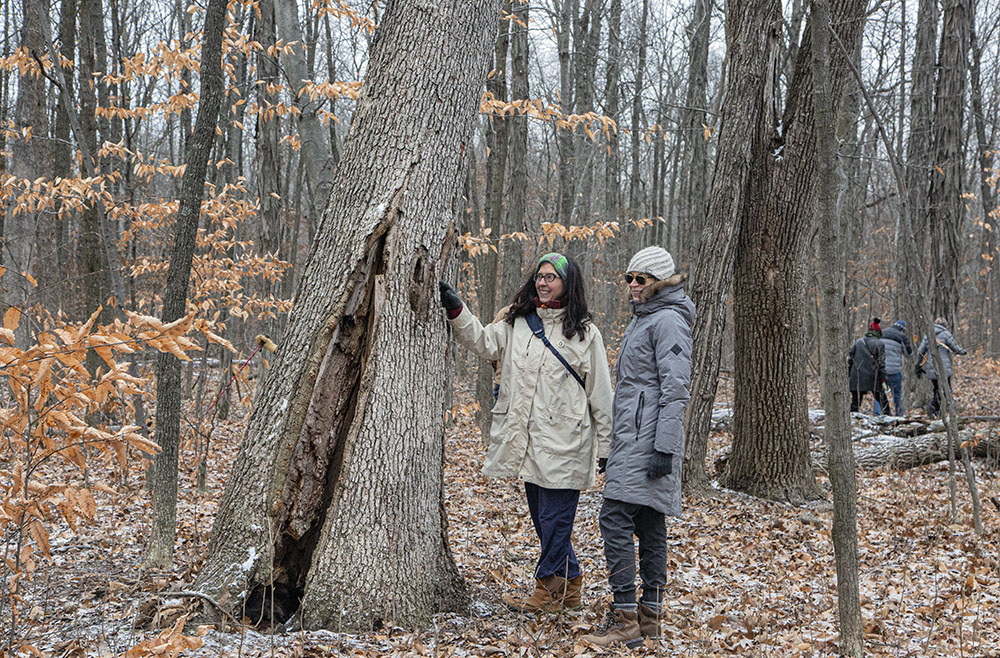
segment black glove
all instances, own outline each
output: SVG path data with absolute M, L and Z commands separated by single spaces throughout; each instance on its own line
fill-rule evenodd
M 598 458 L 598 473 L 605 473 L 606 469 L 608 458 Z
M 915 369 L 915 374 L 918 379 L 922 378 L 925 374 L 925 370 L 921 365 L 917 365 Z
M 655 450 L 647 466 L 646 471 L 647 478 L 655 480 L 672 473 L 672 461 L 673 455 Z
M 463 304 L 453 287 L 445 281 L 439 281 L 440 300 L 442 305 L 446 311 L 454 311 L 462 308 Z

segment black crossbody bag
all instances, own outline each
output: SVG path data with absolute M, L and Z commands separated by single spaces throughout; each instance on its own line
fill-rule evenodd
M 552 343 L 549 341 L 545 335 L 542 321 L 535 311 L 531 311 L 525 318 L 530 328 L 535 336 L 542 340 L 543 344 L 554 354 L 559 361 L 576 380 L 584 390 L 585 388 L 584 381 L 569 363 L 565 359 Z

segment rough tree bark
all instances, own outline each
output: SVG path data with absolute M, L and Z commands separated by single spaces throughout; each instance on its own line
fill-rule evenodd
M 641 117 L 644 70 L 646 65 L 647 45 L 648 0 L 643 0 L 641 18 L 638 35 L 639 41 L 638 59 L 636 67 L 632 98 L 631 125 L 631 163 L 629 195 L 630 216 L 633 222 L 639 219 L 642 211 L 640 195 L 641 176 L 640 167 L 640 123 Z M 637 248 L 641 239 L 636 225 L 631 226 L 636 244 Z
M 223 94 L 222 51 L 222 37 L 225 24 L 226 0 L 210 0 L 205 16 L 200 69 L 200 96 L 194 131 L 187 142 L 188 148 L 185 158 L 186 168 L 181 185 L 181 195 L 175 224 L 174 239 L 163 299 L 161 318 L 166 324 L 185 316 L 191 267 L 199 222 L 209 155 L 216 135 L 216 125 Z M 145 563 L 154 568 L 166 568 L 172 564 L 174 544 L 177 495 L 177 476 L 181 407 L 181 363 L 174 355 L 164 352 L 159 355 L 157 363 L 156 429 L 155 436 L 160 451 L 156 456 L 153 471 L 153 508 L 150 543 Z
M 949 0 L 945 3 L 938 66 L 938 76 L 935 95 L 934 138 L 934 166 L 930 174 L 931 263 L 934 285 L 933 313 L 954 322 L 957 318 L 957 311 L 960 288 L 961 251 L 960 238 L 965 203 L 961 196 L 965 174 L 963 124 L 965 104 L 966 60 L 969 47 L 969 12 L 968 0 Z
M 462 608 L 465 592 L 447 544 L 443 499 L 443 404 L 448 378 L 441 376 L 446 330 L 435 292 L 453 242 L 452 221 L 462 213 L 461 190 L 466 158 L 490 49 L 498 29 L 499 7 L 495 0 L 428 2 L 399 0 L 388 5 L 373 40 L 368 71 L 317 238 L 299 285 L 286 334 L 258 393 L 248 430 L 227 485 L 197 588 L 234 611 L 252 594 L 277 593 L 304 628 L 371 629 L 391 620 L 405 627 L 423 622 L 435 612 Z
M 702 228 L 705 224 L 707 180 L 707 142 L 703 134 L 703 126 L 706 122 L 706 99 L 711 6 L 710 0 L 693 0 L 693 16 L 689 27 L 689 68 L 684 115 L 685 165 L 684 169 L 686 197 L 684 201 L 685 212 L 683 218 L 688 228 L 684 247 L 688 254 L 698 253 Z
M 797 501 L 815 498 L 819 495 L 809 462 L 806 386 L 805 330 L 804 326 L 806 249 L 814 227 L 813 221 L 817 179 L 815 164 L 815 115 L 811 98 L 813 90 L 810 31 L 808 24 L 786 99 L 780 134 L 776 134 L 768 153 L 753 163 L 747 208 L 737 244 L 734 272 L 735 396 L 733 459 L 726 471 L 725 487 L 763 497 Z M 867 0 L 834 0 L 831 4 L 832 21 L 848 53 L 854 53 L 863 30 Z M 848 61 L 842 51 L 831 52 L 830 79 L 834 113 L 839 112 L 850 73 Z
M 813 29 L 812 68 L 814 87 L 813 99 L 816 125 L 816 166 L 818 178 L 816 217 L 820 230 L 819 259 L 824 265 L 818 272 L 821 292 L 822 322 L 820 333 L 822 392 L 825 411 L 825 438 L 834 503 L 832 531 L 836 564 L 838 609 L 840 626 L 840 655 L 855 658 L 862 656 L 864 647 L 859 588 L 855 466 L 852 452 L 848 392 L 849 384 L 842 358 L 848 348 L 846 313 L 846 285 L 841 244 L 842 236 L 839 198 L 844 177 L 838 166 L 836 146 L 836 124 L 830 79 L 830 9 L 828 0 L 813 0 L 810 22 Z
M 526 231 L 528 173 L 527 167 L 528 121 L 526 114 L 516 113 L 509 118 L 509 131 L 508 166 L 510 173 L 505 198 L 507 202 L 503 232 Z M 515 0 L 513 6 L 514 19 L 511 24 L 511 43 L 510 92 L 512 100 L 528 101 L 530 95 L 528 69 L 529 45 L 528 37 L 529 5 L 528 0 Z M 522 280 L 523 254 L 523 244 L 516 240 L 508 240 L 501 248 L 503 266 L 499 292 L 501 301 L 510 299 L 516 291 Z
M 695 266 L 690 290 L 698 311 L 693 332 L 693 346 L 691 399 L 686 412 L 686 441 L 683 474 L 686 491 L 703 495 L 710 490 L 705 464 L 713 405 L 717 388 L 723 336 L 726 320 L 726 300 L 731 284 L 736 243 L 750 191 L 748 187 L 752 166 L 767 148 L 774 105 L 772 97 L 781 23 L 781 10 L 779 0 L 735 0 L 728 5 L 726 29 L 729 76 L 718 132 L 718 151 L 703 236 L 704 243 L 715 247 L 702 252 Z

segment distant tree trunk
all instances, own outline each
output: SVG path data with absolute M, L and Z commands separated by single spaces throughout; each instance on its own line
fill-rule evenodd
M 104 63 L 97 59 L 96 27 L 92 24 L 95 17 L 104 13 L 93 8 L 103 0 L 80 0 L 79 105 L 79 117 L 85 149 L 92 159 L 88 166 L 96 173 L 99 166 L 95 156 L 98 147 L 95 111 L 97 101 L 96 96 L 94 72 L 104 71 Z M 83 210 L 79 240 L 79 255 L 84 285 L 84 307 L 77 310 L 79 317 L 86 317 L 107 300 L 112 290 L 109 260 L 103 244 L 102 219 L 97 203 L 91 203 Z M 97 363 L 88 361 L 93 367 Z
M 70 114 L 67 110 L 66 99 L 76 97 L 72 89 L 68 89 L 68 94 L 58 94 L 56 106 L 52 168 L 53 177 L 68 178 L 72 173 L 72 151 Z M 76 26 L 77 4 L 76 0 L 62 0 L 59 29 L 60 55 L 70 62 L 76 61 Z M 56 224 L 58 231 L 56 261 L 58 272 L 65 277 L 76 270 L 77 264 L 72 257 L 70 234 L 71 216 L 67 214 Z M 63 303 L 70 305 L 65 310 L 75 312 L 72 300 L 77 299 L 80 295 L 71 293 L 59 296 L 60 307 Z M 79 293 L 77 277 L 72 276 L 70 285 L 66 286 L 70 290 Z M 65 76 L 65 82 L 71 86 L 73 78 Z
M 296 45 L 280 55 L 280 61 L 294 102 L 299 111 L 296 117 L 296 124 L 301 144 L 299 155 L 303 163 L 310 192 L 310 222 L 318 222 L 328 198 L 334 174 L 333 152 L 329 143 L 329 134 L 322 124 L 318 113 L 323 104 L 323 100 L 312 101 L 308 93 L 302 92 L 305 86 L 312 78 L 304 50 L 305 44 L 299 22 L 296 0 L 272 0 L 274 4 L 274 14 L 278 37 L 288 44 L 295 43 Z
M 528 117 L 518 112 L 508 119 L 510 126 L 509 134 L 508 167 L 510 171 L 506 195 L 506 212 L 503 233 L 526 230 L 528 176 L 527 161 L 528 131 Z M 511 77 L 510 94 L 512 100 L 528 101 L 530 95 L 528 70 L 529 44 L 528 37 L 529 3 L 515 0 L 513 7 L 514 20 L 511 25 Z M 503 265 L 499 291 L 501 303 L 513 297 L 522 280 L 523 256 L 524 243 L 517 240 L 509 240 L 502 246 L 501 255 Z
M 447 545 L 443 498 L 443 403 L 447 386 L 446 329 L 438 303 L 436 281 L 444 275 L 454 236 L 452 223 L 461 213 L 461 185 L 489 52 L 497 33 L 499 6 L 488 0 L 435 3 L 399 0 L 388 5 L 374 36 L 367 74 L 317 238 L 299 285 L 286 333 L 259 392 L 245 438 L 230 476 L 196 588 L 238 611 L 248 594 L 260 602 L 274 592 L 287 603 L 284 618 L 296 610 L 304 628 L 372 629 L 391 622 L 406 628 L 425 621 L 435 612 L 463 608 L 464 588 Z
M 559 7 L 558 24 L 556 31 L 557 49 L 560 70 L 559 104 L 563 113 L 567 115 L 572 114 L 574 110 L 573 62 L 572 51 L 572 36 L 579 0 L 558 0 L 553 4 Z M 572 129 L 555 127 L 559 162 L 558 167 L 558 222 L 568 226 L 572 221 L 575 202 L 576 169 L 574 136 Z
M 39 224 L 41 212 L 29 210 L 28 204 L 18 204 L 16 195 L 11 195 L 4 209 L 3 242 L 0 258 L 5 270 L 0 281 L 3 297 L 0 312 L 5 312 L 10 307 L 16 307 L 25 312 L 15 332 L 15 343 L 19 348 L 28 349 L 30 321 L 26 314 L 28 301 L 33 295 L 33 287 L 25 276 L 33 276 L 36 269 L 36 228 Z M 26 186 L 34 187 L 31 182 L 47 173 L 46 166 L 51 160 L 49 150 L 45 79 L 41 72 L 26 71 L 19 76 L 17 100 L 14 119 L 14 131 L 17 135 L 10 144 L 11 156 L 10 173 L 17 178 L 26 180 Z M 22 0 L 23 22 L 20 33 L 20 46 L 27 49 L 36 60 L 46 53 L 42 21 L 47 21 L 48 17 L 39 4 L 30 0 Z M 34 193 L 25 188 L 25 194 Z
M 926 235 L 929 222 L 929 189 L 933 152 L 933 113 L 938 12 L 938 0 L 919 0 L 917 26 L 911 76 L 909 129 L 906 155 L 905 188 L 908 198 L 900 201 L 900 208 L 908 207 L 911 217 L 900 218 L 894 238 L 897 256 L 895 263 L 898 297 L 896 301 L 897 314 L 914 326 L 910 330 L 917 329 L 915 321 L 921 314 L 923 300 L 914 298 L 915 291 L 927 288 L 925 256 Z M 905 363 L 904 400 L 906 408 L 911 408 L 916 400 L 916 391 L 919 380 L 914 376 L 912 365 Z M 916 248 L 912 252 L 905 248 L 902 230 L 905 225 L 911 225 Z
M 718 149 L 702 242 L 715 246 L 710 250 L 703 250 L 694 268 L 690 291 L 697 308 L 693 337 L 691 399 L 686 412 L 686 442 L 683 474 L 686 490 L 698 494 L 708 493 L 710 487 L 705 466 L 713 403 L 715 399 L 727 311 L 726 300 L 731 286 L 735 251 L 745 212 L 753 192 L 749 187 L 753 164 L 766 157 L 773 118 L 776 63 L 781 16 L 779 0 L 735 0 L 728 5 L 726 24 L 727 55 L 729 74 L 718 129 Z
M 805 251 L 813 231 L 812 217 L 816 198 L 815 117 L 811 101 L 812 87 L 810 29 L 808 25 L 790 83 L 780 133 L 764 158 L 753 163 L 748 204 L 737 246 L 734 276 L 734 376 L 735 390 L 733 456 L 723 480 L 726 487 L 763 497 L 797 501 L 816 498 L 819 494 L 810 465 L 805 372 Z M 840 31 L 839 37 L 848 53 L 854 53 L 863 30 L 867 0 L 833 0 L 832 22 Z M 848 61 L 840 49 L 831 54 L 830 81 L 835 113 L 840 111 L 849 74 Z
M 993 142 L 987 137 L 981 78 L 982 51 L 976 36 L 974 11 L 970 16 L 970 87 L 972 106 L 972 120 L 977 140 L 980 198 L 983 209 L 983 236 L 980 256 L 981 260 L 979 273 L 980 291 L 983 300 L 984 314 L 982 327 L 986 337 L 985 344 L 986 350 L 991 353 L 995 351 L 996 335 L 999 331 L 997 313 L 1000 308 L 1000 301 L 994 295 L 994 286 L 1000 266 L 1000 257 L 996 232 L 1000 227 L 994 212 L 998 207 L 996 189 L 990 182 L 995 170 Z
M 586 0 L 582 14 L 577 22 L 579 39 L 574 68 L 575 84 L 573 113 L 584 114 L 594 111 L 594 89 L 598 50 L 600 42 L 603 1 L 595 0 Z M 595 144 L 583 129 L 575 132 L 574 159 L 577 176 L 575 198 L 574 202 L 576 206 L 575 215 L 577 222 L 587 225 L 592 223 L 591 213 Z M 573 250 L 579 255 L 585 248 L 585 242 L 580 241 L 580 246 Z M 583 265 L 588 268 L 591 264 L 590 259 L 585 259 Z
M 604 214 L 606 220 L 617 220 L 621 217 L 619 136 L 617 125 L 619 121 L 619 89 L 621 65 L 621 26 L 622 0 L 611 0 L 608 36 L 605 90 L 605 114 L 616 123 L 616 128 L 606 135 L 607 147 L 604 176 L 605 195 L 604 200 Z
M 969 13 L 968 0 L 948 0 L 944 7 L 942 33 L 938 63 L 938 76 L 935 94 L 934 141 L 934 168 L 931 172 L 930 195 L 931 219 L 930 233 L 933 241 L 931 249 L 932 272 L 935 279 L 933 309 L 934 316 L 942 316 L 953 322 L 957 319 L 957 311 L 960 288 L 961 250 L 960 239 L 965 204 L 962 198 L 964 163 L 963 122 L 965 103 L 966 61 L 969 42 Z
M 490 239 L 497 241 L 503 232 L 505 178 L 508 148 L 509 121 L 505 115 L 489 115 L 486 127 L 486 146 L 485 225 L 490 231 Z M 499 262 L 499 253 L 487 250 L 475 258 L 478 287 L 479 315 L 488 324 L 499 309 L 497 283 L 502 268 L 506 271 L 507 261 Z M 511 19 L 500 20 L 493 51 L 493 74 L 487 79 L 486 88 L 498 102 L 508 101 L 507 82 L 507 60 L 510 41 Z M 476 387 L 476 398 L 479 404 L 477 420 L 484 442 L 489 440 L 492 420 L 494 369 L 488 361 L 479 360 Z M 501 4 L 501 15 L 511 15 L 512 0 L 503 0 Z
M 640 128 L 644 71 L 646 64 L 647 43 L 648 0 L 643 0 L 642 7 L 641 21 L 639 27 L 639 47 L 632 101 L 631 126 L 631 164 L 629 201 L 631 217 L 634 223 L 642 214 L 642 205 L 640 197 L 641 174 L 639 165 L 640 159 Z M 641 239 L 636 231 L 636 247 Z
M 704 224 L 707 203 L 706 194 L 708 189 L 707 172 L 707 141 L 704 136 L 703 126 L 706 122 L 705 108 L 707 104 L 706 92 L 711 10 L 710 0 L 694 0 L 692 17 L 689 29 L 689 70 L 684 115 L 685 164 L 684 173 L 687 179 L 686 185 L 687 195 L 684 204 L 685 212 L 684 221 L 689 228 L 686 238 L 685 250 L 689 255 L 698 253 L 702 228 Z
M 822 317 L 820 336 L 822 393 L 825 412 L 824 437 L 827 447 L 829 474 L 834 496 L 834 516 L 832 528 L 837 576 L 837 593 L 840 628 L 840 655 L 855 658 L 862 656 L 864 647 L 859 588 L 855 466 L 852 444 L 848 394 L 849 384 L 843 356 L 848 350 L 844 253 L 839 243 L 842 238 L 839 197 L 842 193 L 843 174 L 837 163 L 835 117 L 830 77 L 831 68 L 830 45 L 830 12 L 828 0 L 813 0 L 810 24 L 813 28 L 812 71 L 814 84 L 813 99 L 815 111 L 817 189 L 816 221 L 819 227 L 819 259 L 824 265 L 818 269 L 821 294 Z
M 163 298 L 162 320 L 167 324 L 185 316 L 192 259 L 194 254 L 209 155 L 215 140 L 217 122 L 223 94 L 222 53 L 222 36 L 225 25 L 226 0 L 209 0 L 203 28 L 203 42 L 200 69 L 200 95 L 194 131 L 189 140 L 170 262 Z M 174 544 L 177 495 L 177 476 L 181 407 L 181 363 L 174 355 L 164 352 L 157 360 L 156 440 L 161 450 L 155 457 L 153 493 L 153 514 L 149 549 L 146 558 L 146 564 L 154 568 L 168 568 L 172 563 Z

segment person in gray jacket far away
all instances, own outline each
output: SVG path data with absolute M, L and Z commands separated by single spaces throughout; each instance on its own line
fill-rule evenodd
M 939 351 L 945 370 L 944 374 L 950 385 L 953 374 L 952 355 L 966 355 L 966 350 L 957 343 L 947 327 L 947 321 L 941 317 L 937 317 L 934 322 L 935 336 L 939 346 Z M 940 411 L 939 374 L 935 372 L 935 368 L 933 360 L 928 353 L 929 346 L 925 335 L 918 348 L 918 374 L 922 368 L 933 385 L 933 395 L 931 403 L 923 408 L 929 417 L 936 417 Z
M 679 516 L 681 511 L 681 467 L 684 451 L 683 415 L 688 404 L 692 348 L 691 331 L 695 317 L 695 306 L 682 287 L 687 275 L 676 273 L 672 256 L 665 250 L 654 246 L 639 251 L 632 259 L 625 275 L 634 315 L 622 339 L 617 365 L 611 450 L 606 463 L 606 480 L 600 523 L 613 598 L 612 606 L 600 630 L 581 639 L 601 647 L 620 643 L 632 648 L 642 643 L 644 637 L 659 637 L 666 577 L 667 553 L 665 515 Z M 642 582 L 642 596 L 636 602 L 634 537 L 638 538 L 639 570 Z
M 894 324 L 882 332 L 882 339 L 885 356 L 885 380 L 892 392 L 894 416 L 903 416 L 905 412 L 904 408 L 902 384 L 903 378 L 903 359 L 912 358 L 914 354 L 913 344 L 907 332 L 907 323 L 903 320 L 897 320 Z

